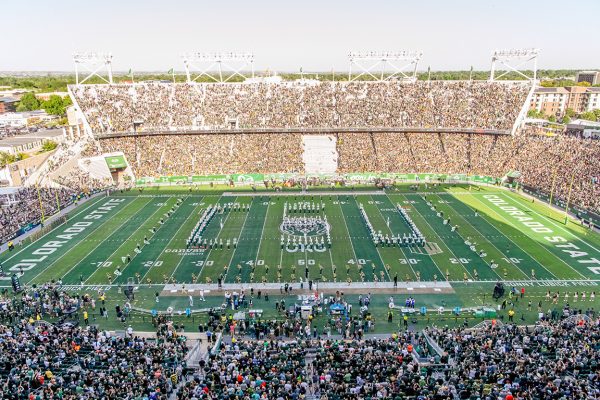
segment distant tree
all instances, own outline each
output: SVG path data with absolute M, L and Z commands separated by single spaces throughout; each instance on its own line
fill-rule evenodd
M 25 111 L 29 111 L 36 110 L 40 109 L 40 103 L 38 99 L 36 97 L 34 93 L 30 92 L 24 94 L 21 98 L 18 106 L 17 107 L 19 112 Z
M 45 152 L 51 151 L 55 149 L 58 145 L 57 142 L 50 140 L 45 140 L 42 144 L 42 151 Z
M 22 152 L 18 152 L 15 157 L 14 160 L 15 161 L 19 161 L 23 160 L 30 157 L 29 156 L 27 153 Z
M 565 116 L 567 116 L 571 118 L 575 116 L 576 114 L 574 110 L 570 108 L 567 108 L 565 111 Z
M 66 112 L 66 108 L 64 100 L 60 96 L 56 95 L 51 95 L 48 100 L 42 103 L 42 107 L 48 114 L 60 116 L 64 115 Z
M 597 121 L 598 118 L 595 112 L 591 111 L 587 112 L 585 112 L 580 114 L 579 117 L 582 119 L 590 121 Z
M 6 166 L 6 165 L 14 162 L 15 161 L 15 157 L 14 155 L 7 152 L 1 151 L 0 152 L 0 167 L 2 167 Z
M 591 86 L 591 83 L 590 82 L 582 81 L 583 82 L 578 82 L 576 85 L 576 86 L 589 87 Z
M 565 115 L 562 119 L 562 123 L 565 124 L 567 124 L 571 122 L 571 118 L 567 115 Z
M 543 119 L 545 118 L 545 114 L 541 111 L 538 111 L 534 109 L 532 109 L 528 111 L 527 116 L 530 118 L 539 118 Z
M 557 120 L 555 115 L 551 115 L 548 117 L 548 121 L 550 122 L 554 122 L 553 123 L 557 121 L 555 120 Z

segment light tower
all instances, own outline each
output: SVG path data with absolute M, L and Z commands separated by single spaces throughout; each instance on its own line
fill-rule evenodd
M 490 76 L 490 81 L 493 82 L 501 78 L 512 71 L 524 78 L 530 85 L 529 91 L 518 115 L 514 122 L 510 134 L 515 135 L 524 124 L 529 107 L 534 94 L 537 82 L 537 59 L 540 50 L 535 48 L 528 49 L 495 50 L 492 54 L 492 60 Z M 508 69 L 496 77 L 496 69 L 496 63 L 499 63 Z M 528 75 L 524 71 L 520 70 L 525 64 L 532 64 L 532 74 Z
M 537 76 L 537 57 L 539 53 L 539 49 L 533 48 L 528 49 L 519 49 L 495 50 L 492 54 L 492 58 L 490 80 L 493 81 L 501 78 L 510 72 L 514 72 L 526 79 L 535 83 Z M 532 62 L 532 77 L 523 72 L 520 67 Z M 499 63 L 508 69 L 496 77 L 495 75 L 496 69 L 496 63 Z
M 235 76 L 239 76 L 245 79 L 249 77 L 243 73 L 245 68 L 250 67 L 251 73 L 250 77 L 254 77 L 254 54 L 247 52 L 226 52 L 204 53 L 195 52 L 182 55 L 183 60 L 188 83 L 195 82 L 204 75 L 217 82 L 227 82 Z M 227 75 L 225 78 L 224 73 Z
M 113 84 L 112 67 L 112 54 L 108 53 L 88 52 L 78 52 L 73 55 L 73 60 L 75 64 L 76 84 L 79 85 L 84 83 L 93 76 L 96 76 L 108 84 Z M 80 80 L 79 73 L 80 75 L 80 68 L 86 70 L 87 75 L 84 79 Z M 101 72 L 105 69 L 106 78 Z
M 416 77 L 417 65 L 423 54 L 421 51 L 398 51 L 378 52 L 373 51 L 369 52 L 349 52 L 348 57 L 350 62 L 349 81 L 353 81 L 359 79 L 362 75 L 367 75 L 378 81 L 384 81 L 398 78 L 409 81 L 416 81 Z M 356 77 L 352 77 L 352 70 L 353 66 L 359 67 L 360 72 Z M 386 76 L 385 74 L 389 67 L 391 73 Z M 374 75 L 375 71 L 379 71 L 379 76 Z

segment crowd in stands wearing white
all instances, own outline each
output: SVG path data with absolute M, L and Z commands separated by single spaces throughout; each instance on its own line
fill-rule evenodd
M 265 83 L 189 84 L 183 83 L 149 83 L 72 86 L 71 90 L 95 133 L 134 131 L 133 121 L 141 121 L 140 129 L 148 131 L 198 129 L 229 129 L 233 125 L 239 128 L 332 128 L 377 127 L 468 128 L 510 130 L 525 102 L 530 87 L 522 82 L 440 81 L 406 83 L 396 82 L 301 82 Z

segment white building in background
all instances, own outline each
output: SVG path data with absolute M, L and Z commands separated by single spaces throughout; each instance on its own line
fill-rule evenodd
M 32 153 L 38 151 L 42 146 L 44 141 L 48 140 L 60 143 L 65 140 L 63 129 L 50 129 L 46 130 L 41 130 L 37 132 L 14 136 L 6 138 L 0 139 L 0 151 L 10 153 L 8 154 L 27 153 Z
M 600 87 L 591 87 L 574 86 L 570 87 L 537 87 L 531 99 L 530 110 L 542 111 L 547 116 L 553 115 L 558 116 L 564 115 L 565 111 L 569 108 L 578 113 L 600 109 Z
M 20 112 L 12 112 L 8 113 L 0 114 L 0 128 L 4 127 L 7 128 L 22 128 L 44 122 L 52 121 L 59 118 L 57 116 L 49 115 L 43 110 L 34 110 L 36 111 Z
M 569 99 L 569 92 L 563 87 L 541 87 L 536 89 L 531 99 L 530 110 L 533 109 L 539 112 L 541 111 L 546 115 L 563 115 L 567 107 Z
M 600 109 L 600 87 L 590 87 L 592 88 L 588 88 L 587 94 L 588 94 L 587 98 L 586 111 L 591 111 L 593 110 Z

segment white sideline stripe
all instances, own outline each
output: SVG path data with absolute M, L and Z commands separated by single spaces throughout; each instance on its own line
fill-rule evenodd
M 517 202 L 523 207 L 529 210 L 530 211 L 535 213 L 545 219 L 553 225 L 584 243 L 589 247 L 599 253 L 600 253 L 600 250 L 596 248 L 584 240 L 579 236 L 576 235 L 572 232 L 561 226 L 557 224 L 551 219 L 544 215 L 535 211 L 524 204 L 518 199 L 513 199 L 513 200 Z M 509 199 L 509 200 L 513 198 L 507 196 L 509 195 L 503 193 L 503 195 Z
M 554 254 L 548 249 L 527 234 L 524 236 L 534 241 L 535 243 L 549 254 L 559 260 L 583 278 L 586 278 L 586 276 L 582 274 L 562 259 Z M 507 218 L 498 211 L 485 203 L 475 196 L 474 195 L 474 199 L 475 199 L 487 208 L 504 220 L 507 224 L 520 231 L 521 231 L 515 224 L 510 222 Z M 528 252 L 515 242 L 508 236 L 504 235 L 507 238 L 526 254 L 531 258 L 539 265 L 557 279 L 559 279 L 559 277 L 553 273 Z M 492 224 L 491 224 L 498 232 L 502 234 L 503 233 Z M 536 212 L 535 215 L 541 215 Z

